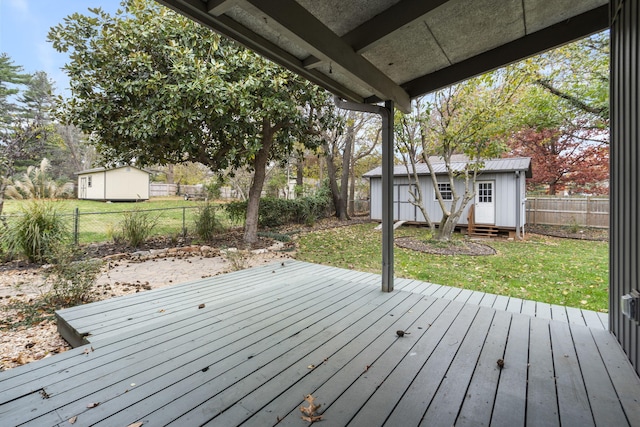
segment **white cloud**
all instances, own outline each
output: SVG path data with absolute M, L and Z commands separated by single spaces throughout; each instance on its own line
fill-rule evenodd
M 8 0 L 9 7 L 13 9 L 15 13 L 19 13 L 25 17 L 28 17 L 30 14 L 27 0 Z

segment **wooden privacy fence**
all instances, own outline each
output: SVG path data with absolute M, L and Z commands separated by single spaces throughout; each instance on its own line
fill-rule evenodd
M 527 225 L 563 225 L 570 226 L 574 225 L 601 228 L 609 228 L 609 199 L 605 198 L 598 198 L 532 197 L 528 196 L 526 202 Z

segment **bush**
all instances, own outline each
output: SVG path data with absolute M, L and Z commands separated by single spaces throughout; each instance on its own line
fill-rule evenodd
M 222 232 L 224 228 L 222 224 L 215 215 L 216 211 L 216 206 L 209 203 L 200 205 L 195 215 L 195 232 L 198 237 L 204 241 L 211 241 L 215 234 Z
M 204 185 L 204 190 L 206 195 L 209 200 L 215 200 L 221 198 L 221 192 L 222 182 L 218 179 L 214 179 Z
M 258 224 L 262 227 L 275 227 L 290 223 L 299 223 L 311 225 L 317 220 L 326 216 L 330 201 L 327 192 L 320 191 L 314 196 L 303 197 L 291 200 L 270 198 L 263 198 L 260 203 Z M 239 222 L 245 218 L 247 206 L 247 201 L 238 201 L 229 203 L 225 205 L 225 209 L 233 221 Z
M 122 220 L 119 225 L 120 227 L 120 235 L 114 235 L 114 240 L 117 241 L 121 238 L 129 244 L 130 246 L 137 247 L 144 243 L 151 234 L 158 221 L 158 217 L 152 217 L 150 213 L 134 210 L 133 211 L 125 212 Z
M 21 215 L 9 222 L 1 236 L 9 256 L 20 255 L 25 257 L 31 262 L 51 262 L 54 249 L 69 240 L 69 235 L 64 219 L 51 202 L 32 200 L 21 209 Z
M 79 258 L 80 253 L 76 247 L 67 244 L 60 246 L 54 250 L 55 263 L 48 272 L 46 280 L 50 286 L 50 290 L 47 296 L 50 300 L 51 305 L 66 307 L 76 305 L 90 301 L 92 298 L 92 290 L 102 266 L 102 261 L 97 259 L 84 260 Z

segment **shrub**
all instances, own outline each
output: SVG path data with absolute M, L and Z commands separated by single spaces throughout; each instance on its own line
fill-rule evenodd
M 120 225 L 120 236 L 114 236 L 114 240 L 118 240 L 120 238 L 124 239 L 130 246 L 137 247 L 144 243 L 151 234 L 158 221 L 158 217 L 152 217 L 150 213 L 136 210 L 123 213 L 123 218 L 119 225 Z
M 221 180 L 217 179 L 213 179 L 204 186 L 204 190 L 206 195 L 209 200 L 215 200 L 221 198 L 221 190 L 222 184 Z
M 53 252 L 56 262 L 47 273 L 46 282 L 50 286 L 50 290 L 47 296 L 50 300 L 51 305 L 66 307 L 88 302 L 92 299 L 92 290 L 98 275 L 102 266 L 102 261 L 97 259 L 80 259 L 79 249 L 69 244 L 58 246 Z
M 52 261 L 53 249 L 69 240 L 69 234 L 64 219 L 51 202 L 33 200 L 21 207 L 21 215 L 8 223 L 2 235 L 2 239 L 10 256 L 21 255 L 25 257 L 31 262 L 47 262 Z
M 275 227 L 290 223 L 299 223 L 311 225 L 317 220 L 326 216 L 330 200 L 327 193 L 323 191 L 319 191 L 316 195 L 312 196 L 303 197 L 291 200 L 286 199 L 266 198 L 261 199 L 260 203 L 258 224 L 262 227 Z M 238 222 L 245 217 L 247 205 L 246 200 L 228 203 L 225 208 L 231 219 Z
M 210 203 L 206 203 L 199 206 L 194 218 L 195 224 L 195 232 L 198 237 L 204 241 L 211 241 L 215 234 L 222 232 L 224 228 L 222 224 L 216 216 L 216 206 Z
M 247 201 L 233 201 L 226 204 L 224 208 L 228 215 L 231 221 L 235 223 L 243 223 L 245 219 L 247 206 Z

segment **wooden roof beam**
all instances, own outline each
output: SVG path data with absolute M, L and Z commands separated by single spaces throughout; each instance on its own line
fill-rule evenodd
M 301 45 L 313 55 L 357 81 L 363 86 L 369 88 L 380 99 L 393 101 L 404 113 L 410 111 L 411 107 L 409 96 L 403 89 L 382 72 L 357 53 L 338 36 L 294 0 L 282 0 L 275 2 L 268 0 L 245 0 L 244 2 L 251 5 L 262 13 L 268 25 L 272 26 L 292 40 Z

